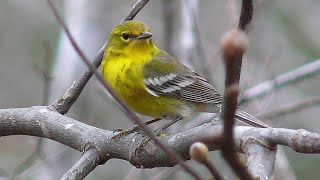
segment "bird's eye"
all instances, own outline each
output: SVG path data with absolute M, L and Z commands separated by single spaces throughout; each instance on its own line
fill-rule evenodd
M 121 37 L 125 40 L 128 40 L 129 38 L 129 34 L 127 33 L 122 33 Z

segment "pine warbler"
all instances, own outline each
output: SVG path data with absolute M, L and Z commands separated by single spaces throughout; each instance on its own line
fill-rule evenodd
M 189 116 L 194 112 L 208 112 L 215 113 L 219 112 L 222 102 L 222 97 L 208 81 L 192 70 L 182 64 L 173 57 L 155 45 L 152 40 L 152 35 L 147 25 L 140 21 L 128 21 L 122 23 L 114 28 L 110 34 L 102 63 L 102 74 L 104 78 L 118 94 L 123 101 L 136 112 L 140 114 L 160 119 L 173 119 L 177 121 L 184 117 Z M 262 127 L 269 127 L 251 115 L 240 110 L 236 111 L 236 119 L 253 126 Z

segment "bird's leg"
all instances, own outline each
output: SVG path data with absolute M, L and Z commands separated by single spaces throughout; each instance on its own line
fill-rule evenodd
M 134 126 L 128 129 L 116 129 L 112 132 L 116 133 L 114 132 L 119 132 L 119 133 L 113 136 L 112 139 L 112 140 L 115 139 L 119 138 L 126 135 L 139 131 L 139 126 L 137 125 Z M 148 125 L 156 122 L 161 120 L 160 118 L 156 118 L 151 120 L 150 120 L 146 122 L 145 121 L 145 125 Z
M 154 134 L 156 135 L 154 136 L 161 136 L 162 131 L 166 129 L 172 125 L 183 119 L 183 117 L 177 117 L 156 130 Z M 145 139 L 140 142 L 135 151 L 135 154 L 137 150 L 139 150 L 151 140 L 150 137 L 146 137 Z
M 161 127 L 156 130 L 155 133 L 156 135 L 160 135 L 160 133 L 164 130 L 168 128 L 179 121 L 183 119 L 183 117 L 178 117 L 170 121 Z

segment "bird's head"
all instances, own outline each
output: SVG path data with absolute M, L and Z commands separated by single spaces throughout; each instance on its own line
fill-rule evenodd
M 126 21 L 115 27 L 112 31 L 109 37 L 108 43 L 108 47 L 112 47 L 113 52 L 114 51 L 129 52 L 133 51 L 137 52 L 138 51 L 146 51 L 154 46 L 152 42 L 150 30 L 147 25 L 143 22 L 139 21 Z

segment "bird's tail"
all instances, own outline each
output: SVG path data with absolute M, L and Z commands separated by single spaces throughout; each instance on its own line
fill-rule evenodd
M 250 114 L 243 111 L 239 109 L 237 109 L 235 116 L 236 119 L 244 123 L 252 126 L 255 127 L 256 127 L 266 128 L 271 127 L 261 121 Z
M 243 111 L 239 109 L 237 109 L 235 116 L 236 119 L 244 123 L 254 127 L 266 128 L 271 127 L 269 126 L 258 119 L 252 115 Z M 218 104 L 208 104 L 205 106 L 198 110 L 204 112 L 219 112 L 220 108 L 221 108 L 221 104 L 217 105 Z

